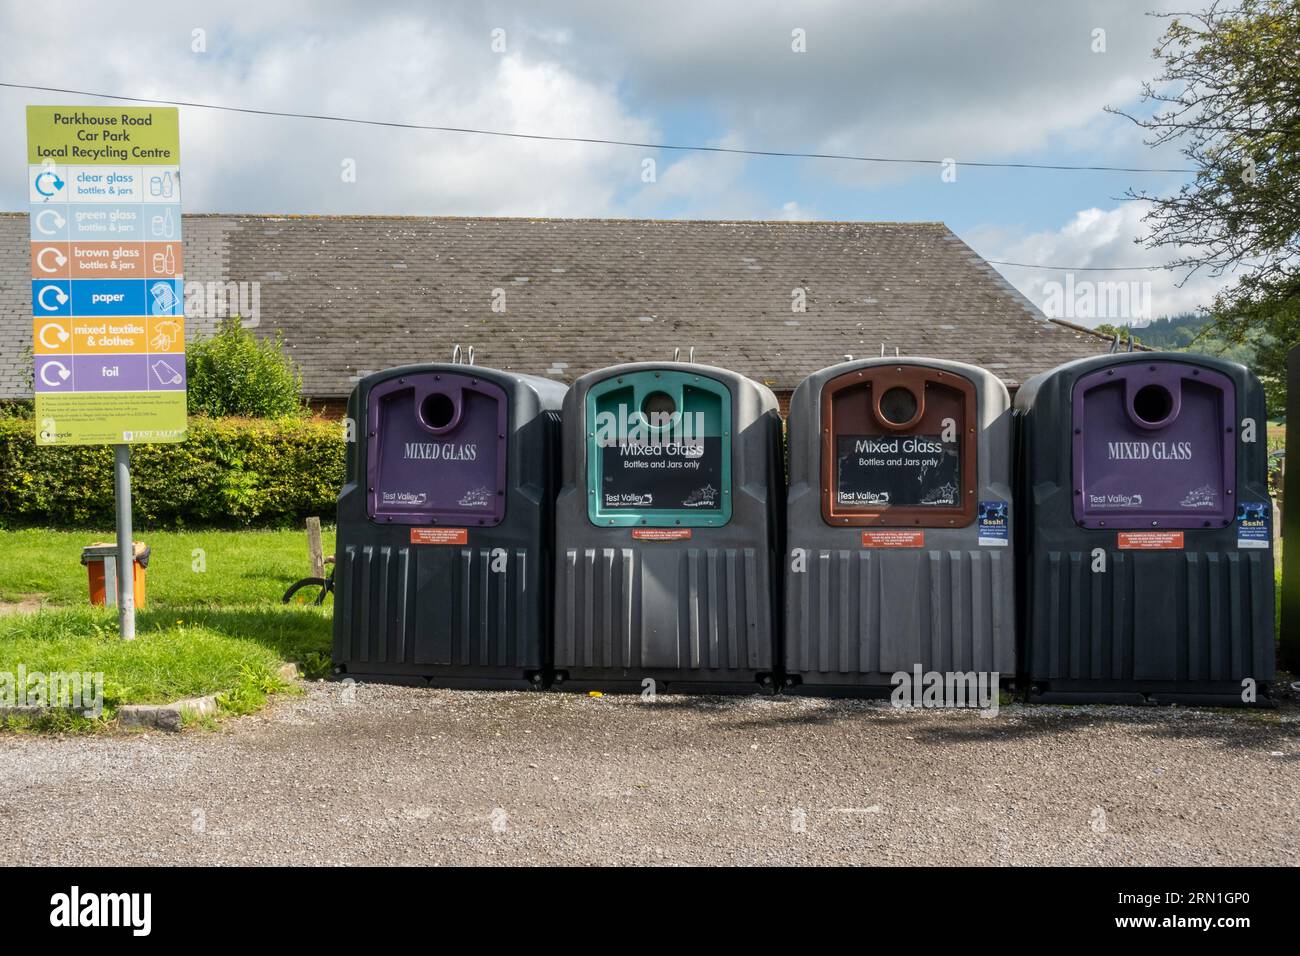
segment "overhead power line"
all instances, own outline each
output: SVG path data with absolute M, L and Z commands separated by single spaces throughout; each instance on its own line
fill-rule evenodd
M 686 151 L 733 154 L 763 157 L 829 160 L 879 164 L 944 165 L 948 160 L 940 159 L 873 156 L 781 150 L 764 150 L 691 144 L 654 143 L 596 137 L 583 137 L 447 126 L 235 106 L 199 102 L 140 97 L 0 81 L 0 87 L 64 94 L 137 103 L 144 103 L 284 118 L 294 118 L 370 126 L 551 142 L 561 142 L 673 151 Z M 1193 169 L 1000 162 L 954 161 L 957 167 L 1150 174 L 1193 174 Z
M 1099 271 L 1103 272 L 1124 271 L 1162 271 L 1176 268 L 1178 267 L 1170 265 L 1128 266 L 1098 267 L 1094 266 L 1063 266 L 1017 262 L 993 259 L 984 259 L 991 264 L 1051 271 L 1072 272 L 1084 272 Z

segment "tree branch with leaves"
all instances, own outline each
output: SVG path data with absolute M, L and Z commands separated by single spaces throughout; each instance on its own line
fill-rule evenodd
M 1146 130 L 1149 147 L 1176 144 L 1195 169 L 1194 177 L 1171 196 L 1130 189 L 1128 198 L 1149 203 L 1148 234 L 1139 241 L 1149 247 L 1176 250 L 1170 266 L 1184 271 L 1183 282 L 1199 271 L 1212 276 L 1235 275 L 1238 282 L 1214 299 L 1211 330 L 1231 343 L 1255 343 L 1257 371 L 1266 381 L 1274 409 L 1283 398 L 1285 347 L 1300 340 L 1300 0 L 1244 0 L 1233 6 L 1218 1 L 1201 13 L 1161 14 L 1171 21 L 1152 55 L 1163 65 L 1159 76 L 1141 86 L 1141 102 L 1152 107 L 1141 115 L 1109 108 Z

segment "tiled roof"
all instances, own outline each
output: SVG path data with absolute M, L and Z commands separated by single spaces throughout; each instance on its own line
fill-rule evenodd
M 454 345 L 475 346 L 478 364 L 571 380 L 587 370 L 621 362 L 672 357 L 674 347 L 696 347 L 696 360 L 734 369 L 782 390 L 792 389 L 810 372 L 852 356 L 902 353 L 960 360 L 986 366 L 1013 386 L 1056 364 L 1108 350 L 1108 340 L 1077 327 L 1049 320 L 941 223 L 678 221 L 188 215 L 184 219 L 185 273 L 188 282 L 259 282 L 260 334 L 279 330 L 303 372 L 304 392 L 313 397 L 346 396 L 359 375 L 404 363 L 449 360 Z M 0 213 L 0 398 L 29 394 L 31 334 L 27 215 Z M 216 319 L 195 314 L 190 302 L 189 334 L 210 330 Z M 797 288 L 805 291 L 805 311 L 793 311 Z

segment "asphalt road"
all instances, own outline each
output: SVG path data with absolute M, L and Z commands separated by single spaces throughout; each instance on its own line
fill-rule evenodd
M 1300 819 L 1300 712 L 1292 705 L 1264 712 L 1139 708 L 1006 707 L 992 719 L 973 712 L 896 711 L 881 703 L 790 698 L 662 696 L 652 704 L 633 697 L 449 691 L 361 684 L 351 699 L 342 685 L 315 683 L 258 715 L 226 722 L 218 731 L 64 738 L 0 735 L 0 833 L 9 863 L 92 864 L 517 864 L 1296 864 Z

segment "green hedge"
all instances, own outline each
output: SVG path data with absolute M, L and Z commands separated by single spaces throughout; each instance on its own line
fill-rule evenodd
M 250 420 L 191 417 L 187 442 L 134 446 L 132 452 L 134 519 L 143 526 L 220 526 L 281 523 L 308 515 L 332 516 L 345 471 L 341 423 L 319 419 Z M 111 526 L 114 518 L 112 452 L 109 446 L 36 447 L 34 421 L 0 420 L 0 521 L 6 524 L 30 524 Z

